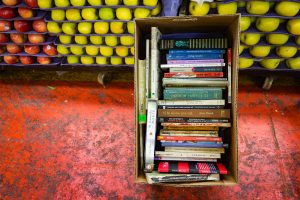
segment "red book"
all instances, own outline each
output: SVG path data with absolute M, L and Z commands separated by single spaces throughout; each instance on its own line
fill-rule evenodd
M 161 140 L 178 141 L 205 141 L 218 142 L 222 142 L 222 138 L 220 137 L 203 137 L 199 136 L 201 137 L 195 136 L 159 136 L 158 135 L 157 140 Z
M 164 78 L 200 78 L 217 77 L 222 77 L 224 76 L 223 72 L 172 72 L 168 73 L 164 73 Z

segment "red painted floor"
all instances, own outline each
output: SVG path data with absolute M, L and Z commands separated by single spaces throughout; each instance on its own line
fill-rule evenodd
M 134 184 L 134 159 L 133 84 L 121 82 L 110 84 L 105 90 L 95 83 L 41 82 L 8 82 L 0 81 L 0 199 L 77 199 L 211 199 L 299 199 L 300 185 L 300 87 L 273 87 L 270 92 L 264 92 L 259 87 L 251 86 L 239 86 L 239 185 L 230 187 L 177 188 Z

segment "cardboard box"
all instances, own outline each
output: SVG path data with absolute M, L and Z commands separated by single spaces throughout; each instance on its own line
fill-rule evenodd
M 140 137 L 138 119 L 138 87 L 137 74 L 138 76 L 137 63 L 138 59 L 145 59 L 145 36 L 150 34 L 152 25 L 158 27 L 162 34 L 184 32 L 217 32 L 225 33 L 229 40 L 229 44 L 232 48 L 232 102 L 231 106 L 232 112 L 231 114 L 232 126 L 225 135 L 225 140 L 229 142 L 229 148 L 225 150 L 227 155 L 225 163 L 229 173 L 221 178 L 223 179 L 217 182 L 213 181 L 192 183 L 174 184 L 164 184 L 162 185 L 183 186 L 187 187 L 192 186 L 233 185 L 238 183 L 238 141 L 237 118 L 237 97 L 238 75 L 238 70 L 239 44 L 240 40 L 239 33 L 239 23 L 240 15 L 208 15 L 210 16 L 194 17 L 189 16 L 185 17 L 168 17 L 154 18 L 136 19 L 135 22 L 135 135 L 135 181 L 141 183 L 147 183 L 144 172 L 139 169 L 141 161 L 139 155 L 139 139 Z

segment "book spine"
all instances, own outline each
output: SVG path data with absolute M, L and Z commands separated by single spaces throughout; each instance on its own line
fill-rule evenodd
M 223 147 L 223 143 L 206 142 L 189 143 L 170 142 L 161 142 L 161 146 L 166 147 L 192 147 L 209 148 L 221 148 Z
M 169 52 L 169 54 L 202 54 L 200 53 L 207 54 L 224 54 L 225 52 L 224 50 L 220 49 L 198 49 L 194 50 L 188 49 L 170 49 Z
M 192 106 L 210 105 L 217 105 L 224 106 L 225 104 L 225 100 L 174 100 L 159 100 L 158 103 L 159 106 Z
M 160 64 L 161 68 L 186 68 L 203 67 L 224 67 L 225 65 L 225 63 L 198 63 L 194 64 Z
M 210 118 L 217 119 L 215 118 L 225 119 L 229 119 L 230 117 L 230 109 L 158 109 L 158 117 L 162 117 L 160 118 L 167 117 L 173 117 L 192 118 Z
M 204 90 L 199 90 L 190 92 L 188 91 L 184 92 L 180 92 L 174 93 L 168 90 L 164 90 L 163 94 L 164 100 L 201 100 L 218 99 L 222 99 L 222 90 L 208 90 L 202 89 Z
M 160 48 L 163 49 L 216 49 L 221 48 L 219 49 L 227 48 L 228 43 L 227 38 L 202 38 L 198 39 L 175 39 L 171 40 L 166 39 L 161 41 L 161 43 Z
M 199 163 L 183 162 L 179 162 L 173 161 L 175 162 L 160 162 L 158 168 L 158 172 L 163 173 L 182 173 L 201 174 L 219 174 L 220 172 L 217 165 L 214 163 L 207 163 L 203 162 Z
M 203 119 L 187 118 L 173 118 L 168 117 L 164 118 L 159 118 L 159 122 L 162 123 L 226 123 L 229 121 L 226 119 Z
M 189 148 L 173 147 L 165 147 L 165 151 L 180 152 L 202 152 L 219 153 L 225 153 L 225 152 L 224 148 Z
M 180 72 L 176 73 L 172 72 L 174 73 L 170 72 L 172 73 L 164 73 L 164 78 L 178 78 L 176 77 L 183 78 L 194 78 L 211 77 L 222 77 L 224 76 L 223 72 Z
M 231 103 L 232 91 L 231 87 L 232 81 L 231 71 L 232 71 L 231 69 L 232 61 L 231 61 L 232 59 L 232 55 L 231 48 L 228 48 L 227 51 L 228 68 L 228 103 Z
M 199 60 L 204 59 L 202 60 L 211 59 L 222 59 L 223 57 L 223 55 L 217 54 L 196 54 L 180 55 L 172 55 L 168 54 L 167 57 L 168 60 Z
M 218 135 L 218 131 L 213 130 L 203 131 L 174 131 L 164 130 L 160 130 L 160 135 L 174 135 L 174 136 L 182 134 L 180 135 L 187 136 L 188 136 L 193 134 L 199 136 L 204 134 L 208 134 L 209 136 L 213 136 Z
M 147 180 L 149 184 L 162 183 L 171 183 L 186 182 L 190 182 L 209 181 L 219 181 L 220 179 L 219 174 L 182 174 L 178 175 L 178 174 L 172 176 L 148 177 L 152 175 L 148 174 L 146 174 Z
M 151 80 L 149 76 L 150 76 L 150 41 L 148 38 L 146 41 L 146 62 L 145 60 L 146 68 L 146 99 L 151 98 L 151 94 L 150 81 L 148 80 Z
M 181 158 L 162 156 L 155 156 L 155 160 L 173 161 L 194 161 L 209 162 L 217 162 L 217 159 L 213 158 L 192 158 L 184 157 L 186 158 Z
M 214 131 L 219 130 L 219 127 L 209 126 L 195 126 L 187 127 L 173 126 L 167 127 L 169 126 L 165 126 L 164 125 L 163 130 L 178 131 Z
M 157 140 L 161 140 L 178 141 L 204 141 L 221 142 L 222 140 L 222 138 L 218 137 L 212 137 L 196 136 L 157 136 Z
M 138 60 L 138 80 L 139 87 L 138 85 L 139 95 L 138 99 L 139 105 L 139 113 L 138 120 L 140 124 L 145 124 L 146 122 L 146 95 L 145 97 L 146 91 L 145 93 L 146 86 L 145 73 L 146 75 L 145 68 L 145 60 Z
M 207 67 L 205 68 L 196 67 L 192 68 L 192 71 L 195 72 L 222 72 L 223 70 L 223 68 L 217 67 Z M 172 72 L 171 70 L 170 68 L 170 72 Z
M 212 80 L 212 78 L 199 79 L 195 78 L 186 79 L 176 78 L 163 78 L 162 83 L 163 87 L 168 87 L 168 86 L 172 87 L 175 86 L 182 87 L 197 86 L 216 87 L 223 87 L 228 86 L 228 81 L 226 80 L 221 80 L 223 78 L 218 78 L 219 80 Z
M 147 122 L 145 146 L 145 171 L 148 172 L 149 172 L 153 171 L 154 165 L 154 159 L 155 143 L 157 124 L 157 105 L 156 101 L 150 100 L 149 99 L 148 103 Z
M 159 51 L 157 47 L 158 45 L 158 41 L 161 35 L 157 27 L 151 27 L 151 75 L 150 73 L 151 79 L 151 99 L 158 100 L 159 96 L 159 82 L 160 84 L 159 75 Z
M 206 63 L 224 63 L 224 59 L 210 59 L 208 60 L 167 60 L 167 64 L 191 64 Z
M 199 105 L 195 106 L 188 106 L 182 105 L 184 106 L 178 105 L 174 105 L 176 106 L 158 106 L 159 109 L 221 109 L 225 107 L 223 106 L 204 105 L 198 106 Z
M 170 152 L 160 151 L 156 151 L 155 154 L 155 156 L 160 156 L 177 157 L 182 157 L 197 158 L 195 157 L 200 158 L 219 158 L 221 157 L 220 154 L 204 153 L 198 153 L 190 152 L 186 153 L 176 152 Z
M 199 127 L 206 126 L 204 127 L 210 126 L 227 127 L 231 127 L 231 123 L 161 123 L 162 126 L 173 127 Z

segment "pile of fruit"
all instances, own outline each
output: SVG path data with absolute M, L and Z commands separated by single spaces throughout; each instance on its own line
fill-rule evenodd
M 22 2 L 19 0 L 2 0 L 2 4 L 0 4 L 0 65 L 37 65 L 41 64 L 50 65 L 58 65 L 57 59 L 53 59 L 57 54 L 56 47 L 54 44 L 55 37 L 48 37 L 47 32 L 47 25 L 43 18 L 46 16 L 46 12 L 38 9 L 37 1 L 31 0 L 25 0 Z
M 158 15 L 161 8 L 160 3 L 156 0 L 123 0 L 122 5 L 120 0 L 53 0 L 38 0 L 38 4 L 40 8 L 49 12 L 45 18 L 47 23 L 47 28 L 50 33 L 58 36 L 55 42 L 59 54 L 64 57 L 62 64 L 67 65 L 81 64 L 84 65 L 133 65 L 134 63 L 134 24 L 132 20 L 135 18 L 141 18 Z
M 211 3 L 206 2 L 199 6 L 196 2 L 191 1 L 189 5 L 189 13 L 196 16 L 211 14 L 231 14 L 240 13 L 242 14 L 240 25 L 241 31 L 240 62 L 240 68 L 259 68 L 263 67 L 269 69 L 281 68 L 282 69 L 300 69 L 300 54 L 299 50 L 300 46 L 300 1 L 274 1 L 251 0 L 245 1 L 227 1 Z

